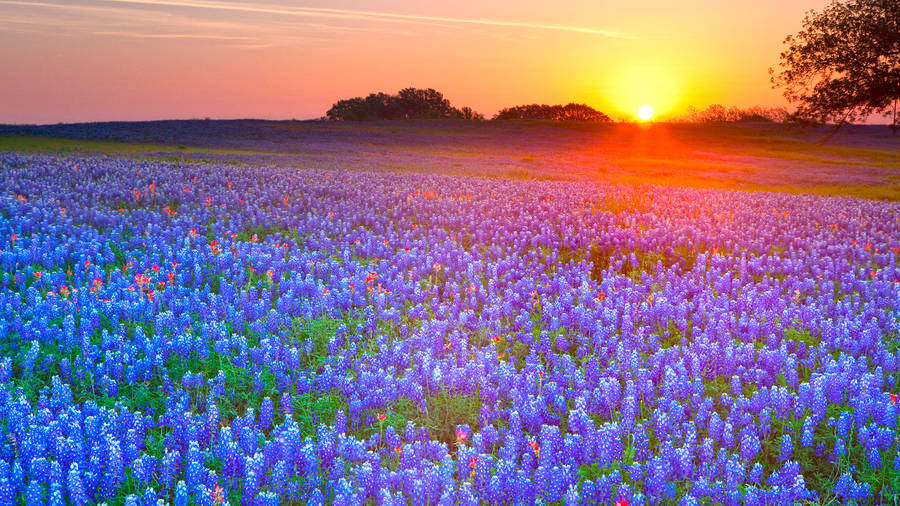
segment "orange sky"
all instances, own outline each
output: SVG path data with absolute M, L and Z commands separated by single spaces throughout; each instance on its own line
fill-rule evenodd
M 828 0 L 761 0 L 750 2 L 699 0 L 680 2 L 658 0 L 567 2 L 552 6 L 544 0 L 420 2 L 338 0 L 331 2 L 199 0 L 38 0 L 0 0 L 0 123 L 30 123 L 177 118 L 233 118 L 302 119 L 320 117 L 336 99 L 411 86 L 438 88 L 456 106 L 468 105 L 489 116 L 502 107 L 533 102 L 549 103 L 584 102 L 614 117 L 633 118 L 640 105 L 652 105 L 659 117 L 682 113 L 688 105 L 786 105 L 779 92 L 770 88 L 767 69 L 777 63 L 783 37 L 799 30 L 805 10 L 822 10 Z

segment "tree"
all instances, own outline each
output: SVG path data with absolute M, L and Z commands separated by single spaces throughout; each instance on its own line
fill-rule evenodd
M 560 119 L 572 121 L 587 121 L 610 122 L 611 120 L 606 114 L 602 113 L 587 105 L 583 104 L 570 103 L 562 107 L 562 115 Z
M 783 123 L 789 115 L 786 109 L 779 107 L 768 108 L 756 106 L 744 109 L 733 106 L 728 107 L 718 104 L 712 104 L 705 109 L 699 110 L 692 106 L 688 107 L 687 114 L 674 120 L 678 122 L 701 123 L 745 122 L 750 123 Z
M 445 118 L 450 117 L 452 110 L 449 100 L 445 99 L 441 93 L 431 88 L 426 89 L 406 88 L 399 91 L 396 103 L 398 108 L 405 119 L 431 118 Z
M 485 119 L 483 114 L 474 111 L 471 107 L 466 106 L 458 109 L 454 107 L 451 114 L 452 117 L 460 119 L 476 121 L 482 121 Z
M 838 125 L 862 119 L 872 114 L 889 115 L 893 107 L 892 127 L 897 125 L 896 103 L 900 98 L 900 0 L 834 0 L 821 12 L 808 11 L 803 21 L 803 29 L 798 33 L 785 39 L 786 50 L 781 53 L 778 73 L 770 69 L 774 87 L 783 87 L 785 97 L 791 102 L 799 102 L 796 114 L 800 117 L 821 122 L 833 122 Z
M 584 104 L 570 103 L 564 106 L 560 105 L 533 104 L 511 107 L 502 109 L 495 115 L 494 120 L 542 120 L 565 121 L 577 121 L 610 122 L 611 120 L 607 115 Z
M 406 88 L 393 95 L 382 93 L 372 93 L 364 98 L 360 97 L 338 100 L 326 113 L 326 118 L 330 120 L 360 121 L 365 120 L 421 119 L 454 118 L 472 120 L 482 120 L 483 116 L 467 107 L 460 109 L 452 107 L 449 101 L 443 97 L 442 93 L 430 88 L 426 89 Z
M 359 97 L 348 99 L 343 99 L 334 104 L 326 113 L 326 117 L 331 120 L 342 120 L 357 121 L 366 119 L 367 111 L 368 110 L 365 99 Z
M 363 119 L 392 119 L 396 114 L 396 102 L 393 96 L 382 92 L 369 94 L 365 99 L 365 107 L 367 111 L 367 117 Z

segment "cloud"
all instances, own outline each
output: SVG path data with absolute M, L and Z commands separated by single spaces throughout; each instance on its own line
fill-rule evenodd
M 604 36 L 614 38 L 635 38 L 631 35 L 612 30 L 581 26 L 503 20 L 416 15 L 375 11 L 312 7 L 295 7 L 249 3 L 239 3 L 199 0 L 180 1 L 176 0 L 101 0 L 108 3 L 158 6 L 233 11 L 264 14 L 370 20 L 375 21 L 426 24 L 457 24 L 562 31 Z
M 105 31 L 99 30 L 92 32 L 95 35 L 153 39 L 204 39 L 227 40 L 255 40 L 251 37 L 227 36 L 215 34 L 193 33 L 148 33 L 121 31 Z
M 212 0 L 85 0 L 74 2 L 62 2 L 55 0 L 0 0 L 0 28 L 10 31 L 69 36 L 86 35 L 140 39 L 218 41 L 230 47 L 245 49 L 261 49 L 275 47 L 302 46 L 334 40 L 350 32 L 387 33 L 394 37 L 415 36 L 426 26 L 433 33 L 446 33 L 450 31 L 477 31 L 483 36 L 505 39 L 535 36 L 537 30 L 549 30 L 616 38 L 634 38 L 627 34 L 591 27 L 486 19 L 417 15 L 364 10 L 293 6 L 270 3 Z
M 185 39 L 223 41 L 236 48 L 253 49 L 280 47 L 332 40 L 341 32 L 389 33 L 395 36 L 414 36 L 414 31 L 401 31 L 378 26 L 340 25 L 292 18 L 248 19 L 234 21 L 217 16 L 200 16 L 182 9 L 167 9 L 161 12 L 160 7 L 176 5 L 163 2 L 120 2 L 105 0 L 95 0 L 101 4 L 59 3 L 49 1 L 0 0 L 0 28 L 9 31 L 57 35 L 86 35 L 168 40 Z M 178 7 L 188 7 L 189 2 L 178 4 Z

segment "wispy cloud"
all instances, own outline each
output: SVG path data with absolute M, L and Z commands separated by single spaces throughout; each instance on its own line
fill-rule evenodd
M 308 45 L 344 37 L 349 33 L 388 33 L 394 37 L 415 36 L 427 28 L 430 33 L 440 33 L 476 31 L 485 36 L 504 39 L 536 36 L 537 31 L 560 31 L 591 36 L 618 38 L 634 38 L 628 34 L 592 27 L 503 20 L 419 15 L 365 10 L 293 6 L 268 2 L 205 0 L 88 0 L 64 2 L 57 0 L 0 0 L 0 30 L 69 36 L 88 35 L 139 39 L 217 41 L 234 48 L 251 49 Z
M 227 36 L 215 34 L 193 33 L 148 33 L 121 31 L 99 31 L 90 32 L 97 35 L 151 39 L 204 39 L 225 40 L 246 41 L 255 40 L 251 37 L 231 36 Z
M 236 48 L 255 49 L 304 45 L 309 43 L 330 41 L 344 33 L 389 33 L 394 36 L 413 36 L 415 31 L 393 29 L 369 23 L 331 23 L 319 19 L 279 16 L 252 17 L 239 20 L 215 14 L 226 12 L 220 9 L 210 11 L 208 15 L 201 15 L 183 8 L 191 6 L 183 3 L 176 5 L 163 2 L 124 2 L 97 0 L 92 3 L 78 2 L 59 3 L 52 1 L 0 0 L 0 30 L 61 36 L 86 35 L 167 40 L 185 39 L 219 41 Z
M 183 15 L 176 12 L 162 12 L 151 5 L 113 5 L 65 4 L 46 1 L 0 0 L 0 30 L 6 31 L 61 36 L 87 35 L 138 39 L 220 41 L 233 47 L 250 48 L 272 47 L 326 41 L 331 38 L 325 30 L 311 23 L 292 23 L 288 24 L 267 21 L 264 25 L 250 23 L 244 20 L 239 22 L 210 16 L 202 17 Z M 309 29 L 299 35 L 297 28 L 310 25 Z
M 297 16 L 360 19 L 393 22 L 420 23 L 438 23 L 476 25 L 499 27 L 563 31 L 588 34 L 616 38 L 634 38 L 632 35 L 612 30 L 582 26 L 504 20 L 419 15 L 363 10 L 310 7 L 293 7 L 268 4 L 209 1 L 195 0 L 191 1 L 167 0 L 102 0 L 110 3 L 208 9 Z

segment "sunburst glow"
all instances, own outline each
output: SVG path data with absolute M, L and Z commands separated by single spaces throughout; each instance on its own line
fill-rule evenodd
M 608 109 L 616 116 L 638 121 L 637 111 L 644 106 L 651 106 L 654 115 L 649 121 L 654 121 L 673 115 L 677 116 L 682 108 L 686 107 L 685 82 L 684 69 L 667 62 L 660 62 L 648 57 L 636 54 L 633 62 L 611 69 L 608 73 L 596 76 L 597 92 L 595 102 L 603 109 Z
M 653 117 L 654 113 L 653 109 L 648 105 L 643 105 L 638 109 L 637 114 L 638 118 L 642 121 L 648 121 Z

